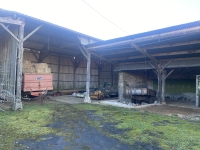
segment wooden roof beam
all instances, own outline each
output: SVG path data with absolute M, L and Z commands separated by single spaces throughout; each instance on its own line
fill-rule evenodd
M 169 56 L 176 55 L 187 54 L 191 54 L 200 53 L 200 49 L 196 50 L 189 50 L 177 52 L 168 52 L 162 53 L 152 54 L 151 56 L 157 57 L 160 56 Z M 114 59 L 110 58 L 110 60 L 123 60 L 132 59 L 145 58 L 145 56 L 141 55 L 139 56 L 135 56 L 120 58 L 112 58 Z
M 106 58 L 99 55 L 93 52 L 90 52 L 91 54 L 97 57 L 110 63 L 114 65 L 115 65 L 114 62 L 111 61 Z
M 15 20 L 9 17 L 0 17 L 0 22 L 11 24 L 20 25 L 24 25 L 24 22 L 20 20 Z
M 196 41 L 184 42 L 177 43 L 171 44 L 167 44 L 154 46 L 146 47 L 142 47 L 145 48 L 146 50 L 155 49 L 164 48 L 171 47 L 180 46 L 189 45 L 196 44 L 200 44 L 200 40 L 194 40 Z M 111 52 L 100 54 L 103 56 L 116 54 L 120 54 L 130 52 L 135 52 L 135 49 L 123 49 L 125 50 L 121 49 L 121 51 L 115 52 Z M 118 50 L 120 49 L 115 49 Z
M 147 47 L 143 47 L 147 50 L 154 49 L 165 48 L 169 47 L 182 46 L 186 45 L 199 44 L 200 42 L 200 40 L 194 40 L 196 41 L 184 42 L 176 43 L 172 44 L 168 44 L 153 46 Z
M 131 45 L 136 49 L 142 53 L 144 55 L 148 57 L 155 62 L 157 62 L 157 59 L 153 56 L 148 53 L 147 53 L 145 49 L 141 48 L 135 44 L 136 43 L 131 42 Z

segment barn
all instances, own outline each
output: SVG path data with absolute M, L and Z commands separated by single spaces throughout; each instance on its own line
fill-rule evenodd
M 177 102 L 180 100 L 190 105 L 199 107 L 199 85 L 200 63 L 200 21 L 196 21 L 194 22 L 188 23 L 151 31 L 105 41 L 101 41 L 93 44 L 86 45 L 86 49 L 90 52 L 95 53 L 107 59 L 116 64 L 114 70 L 114 71 L 119 73 L 118 84 L 119 99 L 126 99 L 126 91 L 130 88 L 140 88 L 145 87 L 151 89 L 157 90 L 157 97 L 158 103 L 166 103 L 166 99 L 169 101 Z
M 17 107 L 22 107 L 21 102 L 22 63 L 24 61 L 30 61 L 34 63 L 47 63 L 51 70 L 53 77 L 53 86 L 54 90 L 68 90 L 85 89 L 87 86 L 91 88 L 97 88 L 101 84 L 108 82 L 117 85 L 117 76 L 113 76 L 113 68 L 112 64 L 106 62 L 99 56 L 89 54 L 83 45 L 85 45 L 97 42 L 101 40 L 60 26 L 19 13 L 0 9 L 0 75 L 1 91 L 8 95 Z M 88 71 L 87 66 L 92 66 L 89 69 Z M 101 76 L 99 71 L 101 65 Z M 88 96 L 89 98 L 89 91 Z
M 166 103 L 166 101 L 173 101 L 182 100 L 188 102 L 193 106 L 199 107 L 199 98 L 198 93 L 200 69 L 200 21 L 193 22 L 165 28 L 128 36 L 105 41 L 47 22 L 16 12 L 0 9 L 0 92 L 6 92 L 12 100 L 16 109 L 22 107 L 21 98 L 22 66 L 22 61 L 27 60 L 36 63 L 47 63 L 50 68 L 53 75 L 53 88 L 58 91 L 65 90 L 86 89 L 86 93 L 85 102 L 91 102 L 89 92 L 91 88 L 97 88 L 105 82 L 118 86 L 119 99 L 127 99 L 126 94 L 126 90 L 130 88 L 142 87 L 157 90 L 157 97 L 158 103 Z

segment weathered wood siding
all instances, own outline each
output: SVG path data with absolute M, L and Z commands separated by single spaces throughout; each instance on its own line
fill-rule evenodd
M 73 89 L 73 77 L 74 79 L 73 72 L 73 65 L 70 59 L 64 56 L 60 56 L 60 73 L 59 80 L 60 78 L 59 87 L 61 89 Z M 58 84 L 58 80 L 59 60 L 59 55 L 54 54 L 48 56 L 44 59 L 44 63 L 47 63 L 50 68 L 53 75 L 53 83 L 54 89 L 57 89 Z M 86 86 L 86 60 L 83 60 L 79 65 L 79 66 L 76 71 L 76 77 L 75 75 L 76 81 L 76 88 L 79 89 L 84 89 Z M 92 88 L 97 88 L 98 86 L 98 70 L 96 64 L 92 60 L 91 65 L 91 72 L 90 81 L 91 79 L 90 86 Z M 111 75 L 107 76 L 105 75 L 111 74 L 111 67 L 105 67 L 105 69 L 106 70 L 102 71 L 102 75 L 101 79 L 102 85 L 104 82 L 108 82 L 112 83 Z M 37 60 L 31 52 L 32 51 L 25 51 L 24 54 L 24 60 L 28 60 L 33 62 L 37 62 Z M 38 57 L 39 57 L 39 53 L 35 53 Z M 117 83 L 115 79 L 113 83 Z
M 103 68 L 102 69 L 101 73 L 100 74 L 100 85 L 104 85 L 105 82 L 113 84 L 115 86 L 117 86 L 118 82 L 118 74 L 117 72 L 113 72 L 113 68 L 112 68 L 111 64 L 105 64 Z

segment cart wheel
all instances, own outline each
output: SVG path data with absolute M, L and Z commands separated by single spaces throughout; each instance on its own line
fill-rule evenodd
M 100 95 L 99 98 L 99 100 L 103 100 L 104 99 L 102 95 Z
M 136 104 L 137 100 L 132 98 L 131 102 L 135 104 Z

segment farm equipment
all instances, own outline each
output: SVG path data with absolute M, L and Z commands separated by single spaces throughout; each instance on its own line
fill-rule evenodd
M 30 99 L 30 97 L 36 97 L 40 96 L 44 97 L 44 95 L 46 95 L 48 91 L 49 90 L 53 90 L 52 81 L 52 74 L 25 74 L 23 75 L 22 90 L 22 95 L 23 99 Z
M 111 85 L 111 83 L 109 83 L 105 82 L 103 87 L 101 88 L 100 88 L 102 92 L 103 92 L 105 97 L 117 97 L 118 95 L 118 90 Z
M 104 93 L 100 90 L 96 91 L 95 91 L 90 94 L 90 98 L 92 99 L 99 100 L 103 100 L 105 98 Z
M 130 97 L 132 101 L 132 103 L 135 103 L 145 101 L 151 103 L 153 103 L 155 99 L 156 95 L 156 91 L 148 88 L 131 88 L 133 89 L 129 88 L 131 89 L 126 89 L 126 96 Z
M 53 90 L 53 80 L 51 72 L 51 70 L 46 63 L 32 63 L 29 61 L 23 61 L 23 71 L 22 90 L 22 99 L 26 99 L 30 100 L 32 98 L 38 97 L 38 95 L 41 99 L 42 100 L 48 92 L 49 90 Z

